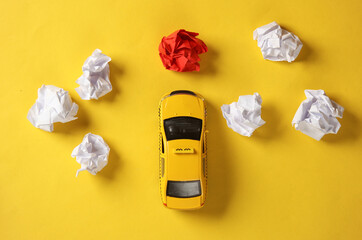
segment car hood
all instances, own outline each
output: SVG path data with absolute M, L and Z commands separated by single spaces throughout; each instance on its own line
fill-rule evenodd
M 162 101 L 163 109 L 163 118 L 165 119 L 173 117 L 182 116 L 189 116 L 202 119 L 204 116 L 204 104 L 202 99 L 196 96 L 191 95 L 179 94 L 167 97 Z

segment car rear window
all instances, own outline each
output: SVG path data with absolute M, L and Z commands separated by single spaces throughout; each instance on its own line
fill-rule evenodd
M 168 181 L 167 188 L 167 196 L 181 198 L 187 198 L 196 197 L 201 195 L 201 187 L 200 182 L 201 181 L 198 180 L 194 181 Z
M 166 135 L 166 137 L 168 141 L 178 139 L 185 139 L 200 140 L 202 128 L 202 120 L 197 118 L 191 117 L 172 117 L 174 118 L 165 119 L 164 122 L 164 128 Z

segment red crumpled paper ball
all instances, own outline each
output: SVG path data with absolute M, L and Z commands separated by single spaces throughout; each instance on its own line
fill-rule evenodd
M 196 38 L 199 34 L 181 29 L 173 33 L 167 37 L 163 37 L 161 42 L 159 46 L 159 54 L 165 68 L 174 71 L 183 72 L 198 71 L 200 70 L 200 66 L 198 62 L 200 59 L 198 55 L 204 53 L 208 51 L 206 44 L 201 40 Z

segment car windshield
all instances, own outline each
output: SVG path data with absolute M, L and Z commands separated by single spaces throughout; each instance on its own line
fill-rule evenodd
M 164 122 L 164 127 L 166 135 L 166 137 L 168 141 L 178 139 L 185 139 L 200 140 L 201 133 L 202 129 L 202 120 L 197 118 L 189 117 L 172 117 L 174 118 L 165 119 Z
M 167 196 L 181 198 L 189 198 L 199 196 L 201 195 L 201 189 L 200 182 L 201 181 L 198 180 L 194 181 L 168 181 L 167 188 Z

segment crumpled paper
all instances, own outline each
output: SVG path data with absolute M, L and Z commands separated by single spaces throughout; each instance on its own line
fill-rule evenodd
M 200 39 L 196 38 L 199 34 L 194 32 L 189 32 L 185 30 L 181 29 L 173 33 L 167 37 L 163 37 L 161 42 L 159 46 L 159 54 L 161 58 L 163 64 L 165 68 L 173 71 L 182 72 L 199 71 L 200 67 L 199 63 L 200 59 L 198 55 L 204 53 L 208 51 L 206 44 Z
M 343 114 L 344 108 L 328 98 L 323 90 L 305 90 L 305 94 L 307 99 L 302 102 L 296 113 L 292 122 L 296 130 L 298 130 L 311 137 L 319 141 L 325 134 L 331 133 L 336 134 L 338 131 L 341 125 L 337 119 L 337 117 L 342 118 Z
M 108 93 L 112 90 L 112 86 L 109 77 L 109 66 L 108 62 L 110 62 L 111 58 L 101 53 L 103 51 L 96 49 L 91 56 L 87 58 L 82 68 L 83 74 L 76 82 L 80 85 L 76 90 L 82 99 L 87 100 L 93 99 L 97 99 L 103 96 Z
M 291 62 L 295 60 L 299 54 L 303 45 L 299 38 L 295 35 L 281 28 L 275 21 L 271 23 L 258 28 L 253 32 L 253 36 L 254 40 L 257 40 L 258 47 L 260 47 L 264 59 L 275 61 L 286 61 Z
M 60 122 L 65 123 L 77 119 L 76 115 L 78 110 L 78 105 L 72 102 L 72 100 L 68 92 L 61 88 L 55 86 L 49 85 L 42 85 L 42 87 L 38 89 L 38 98 L 35 103 L 31 108 L 28 113 L 27 117 L 30 122 L 36 127 L 49 132 L 52 132 L 54 128 L 52 123 Z
M 241 135 L 250 137 L 255 130 L 259 127 L 265 124 L 265 122 L 261 117 L 261 105 L 262 101 L 261 97 L 257 92 L 252 95 L 248 95 L 240 96 L 238 102 L 234 102 L 229 105 L 223 105 L 221 108 L 223 115 L 227 122 L 228 127 Z
M 90 174 L 94 175 L 105 167 L 108 163 L 108 158 L 110 150 L 109 146 L 105 142 L 101 136 L 89 133 L 84 136 L 82 143 L 76 147 L 73 151 L 71 155 L 74 159 L 75 156 L 77 162 L 81 164 L 81 168 L 76 172 L 76 176 L 78 176 L 79 172 L 87 170 Z

